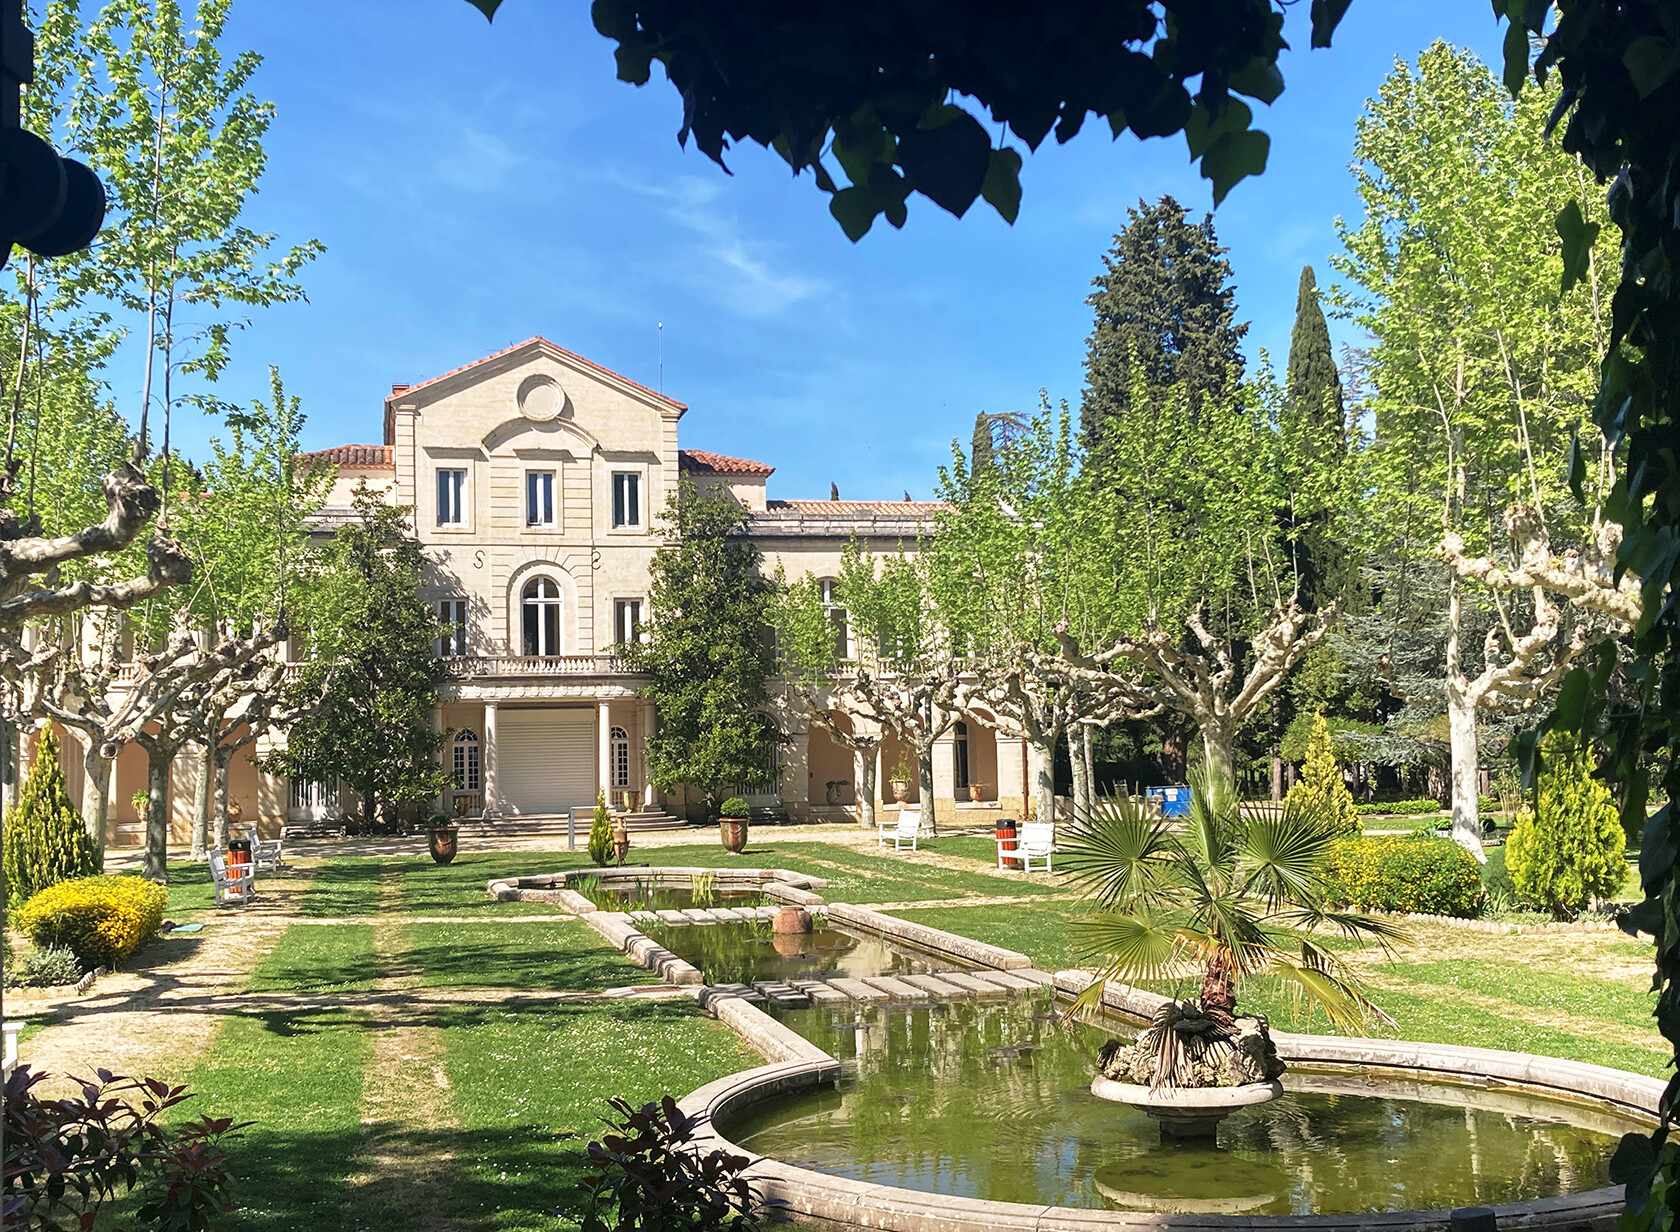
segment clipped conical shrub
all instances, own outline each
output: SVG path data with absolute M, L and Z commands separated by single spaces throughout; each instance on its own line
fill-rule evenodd
M 1541 907 L 1562 920 L 1576 917 L 1596 899 L 1608 898 L 1620 891 L 1627 877 L 1626 840 L 1614 799 L 1604 783 L 1592 775 L 1592 761 L 1587 750 L 1559 733 L 1546 738 L 1542 746 L 1543 766 L 1538 782 L 1537 809 L 1522 809 L 1506 844 L 1507 869 L 1518 897 Z
M 4 816 L 0 858 L 3 863 L 8 903 L 19 904 L 51 885 L 101 872 L 99 852 L 87 834 L 83 818 L 70 799 L 60 761 L 58 744 L 50 728 L 43 731 L 36 744 L 34 759 L 16 807 Z
M 588 841 L 588 854 L 597 866 L 605 866 L 613 856 L 613 839 L 611 830 L 610 815 L 603 791 L 599 789 Z
M 1338 834 L 1358 835 L 1362 829 L 1357 809 L 1334 756 L 1329 725 L 1321 713 L 1315 713 L 1310 729 L 1306 753 L 1300 777 L 1288 793 L 1287 801 L 1299 805 L 1305 804 L 1322 808 Z

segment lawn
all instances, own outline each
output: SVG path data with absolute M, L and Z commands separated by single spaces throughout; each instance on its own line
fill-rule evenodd
M 251 992 L 295 991 L 311 993 L 368 991 L 382 971 L 373 949 L 373 926 L 357 924 L 318 925 L 294 924 L 285 931 L 278 943 L 252 974 L 244 990 Z
M 406 924 L 399 931 L 399 953 L 395 960 L 396 973 L 423 987 L 501 987 L 518 989 L 595 991 L 613 987 L 659 982 L 657 977 L 604 944 L 595 932 L 573 920 L 525 924 Z

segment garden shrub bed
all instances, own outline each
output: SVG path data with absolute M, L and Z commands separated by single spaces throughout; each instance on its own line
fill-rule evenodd
M 113 967 L 155 938 L 161 925 L 168 896 L 167 889 L 139 876 L 101 876 L 62 881 L 33 895 L 18 912 L 15 923 L 37 948 L 68 947 L 86 968 Z
M 1479 915 L 1485 899 L 1480 866 L 1471 854 L 1451 839 L 1412 836 L 1408 837 L 1350 838 L 1336 840 L 1330 848 L 1326 869 L 1330 896 L 1339 903 L 1365 910 L 1441 915 L 1469 918 Z
M 1431 798 L 1418 798 L 1397 800 L 1365 802 L 1355 805 L 1360 815 L 1384 815 L 1407 816 L 1437 813 L 1441 811 L 1441 803 Z

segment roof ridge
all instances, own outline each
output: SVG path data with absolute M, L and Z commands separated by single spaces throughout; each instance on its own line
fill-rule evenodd
M 529 338 L 391 393 L 385 398 L 386 403 L 411 396 L 418 391 L 535 344 L 546 347 L 590 370 L 621 382 L 646 395 L 680 411 L 687 411 L 687 405 L 629 378 L 618 372 L 558 345 L 541 335 L 534 335 Z

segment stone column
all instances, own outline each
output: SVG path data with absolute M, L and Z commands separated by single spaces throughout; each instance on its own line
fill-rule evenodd
M 954 822 L 955 816 L 956 793 L 955 784 L 955 736 L 953 727 L 935 741 L 932 752 L 934 797 L 933 806 L 933 815 L 938 823 Z
M 788 733 L 788 740 L 783 746 L 780 789 L 783 808 L 793 820 L 804 821 L 811 817 L 810 801 L 809 730 L 807 726 Z
M 643 765 L 642 772 L 644 781 L 643 794 L 643 807 L 651 811 L 658 803 L 655 787 L 649 774 L 646 753 L 648 743 L 656 733 L 658 724 L 658 714 L 654 705 L 650 701 L 644 705 L 643 743 L 642 754 Z
M 483 791 L 483 807 L 481 816 L 485 820 L 497 819 L 501 813 L 497 779 L 497 705 L 493 702 L 487 702 L 484 707 L 484 729 L 481 748 L 481 779 Z
M 1026 745 L 1020 739 L 1004 737 L 1001 733 L 996 738 L 997 778 L 997 798 L 1002 816 L 1024 819 L 1028 800 L 1031 795 L 1028 772 L 1025 762 Z
M 606 700 L 601 700 L 598 705 L 598 789 L 611 804 L 610 788 L 611 768 L 611 736 L 610 703 Z

